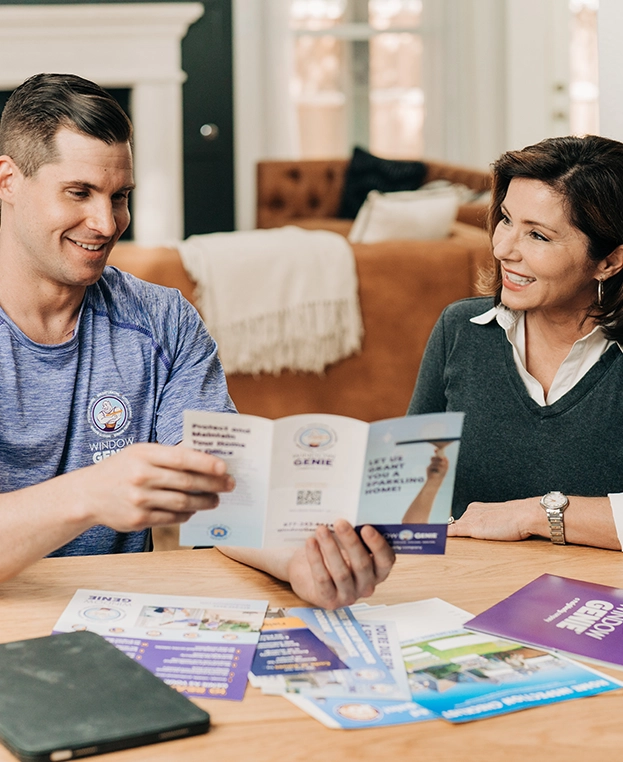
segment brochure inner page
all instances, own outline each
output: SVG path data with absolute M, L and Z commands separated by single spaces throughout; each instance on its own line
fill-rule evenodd
M 355 524 L 358 498 L 360 490 L 369 424 L 359 420 L 336 415 L 296 415 L 274 421 L 274 439 L 268 513 L 264 541 L 264 547 L 281 547 L 300 544 L 322 524 L 331 526 L 337 518 L 343 518 Z
M 227 462 L 229 471 L 237 481 L 234 492 L 221 494 L 219 506 L 212 510 L 201 511 L 180 527 L 180 544 L 200 546 L 233 545 L 261 548 L 269 492 L 268 485 L 273 434 L 273 421 L 261 417 L 197 411 L 184 411 L 184 445 L 189 447 L 216 455 Z
M 363 477 L 361 485 L 357 525 L 372 524 L 379 530 L 398 553 L 444 553 L 447 523 L 451 510 L 454 481 L 463 417 L 463 413 L 437 413 L 383 420 L 370 424 Z

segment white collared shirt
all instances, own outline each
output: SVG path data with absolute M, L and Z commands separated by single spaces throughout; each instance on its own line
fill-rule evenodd
M 609 348 L 614 342 L 605 337 L 600 327 L 596 326 L 591 332 L 574 343 L 569 353 L 558 369 L 547 396 L 541 384 L 526 370 L 525 327 L 525 312 L 512 310 L 500 304 L 469 320 L 476 325 L 485 325 L 495 320 L 504 329 L 507 338 L 512 347 L 515 364 L 518 372 L 523 381 L 530 396 L 540 406 L 551 405 L 572 389 Z M 623 550 L 623 494 L 608 494 L 618 537 Z

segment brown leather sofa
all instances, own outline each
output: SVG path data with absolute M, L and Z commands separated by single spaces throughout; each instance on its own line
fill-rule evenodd
M 328 229 L 347 234 L 353 221 L 339 220 L 337 216 L 349 161 L 344 159 L 287 161 L 281 160 L 260 161 L 257 166 L 257 228 L 279 227 L 290 224 Z M 464 185 L 478 192 L 488 191 L 491 186 L 491 175 L 487 172 L 439 162 L 426 161 L 427 170 L 424 183 L 440 180 L 446 180 Z M 459 206 L 458 221 L 485 228 L 486 224 L 487 205 L 479 203 L 470 203 Z
M 359 282 L 359 294 L 365 333 L 362 352 L 329 366 L 323 375 L 285 372 L 278 376 L 233 374 L 228 377 L 230 392 L 240 412 L 275 418 L 296 413 L 320 412 L 342 414 L 369 421 L 405 414 L 428 336 L 442 309 L 451 302 L 475 294 L 478 270 L 490 260 L 488 235 L 479 227 L 457 221 L 449 238 L 435 241 L 405 241 L 395 240 L 372 244 L 354 244 L 353 249 Z M 351 222 L 332 219 L 338 204 L 346 162 L 336 161 L 261 162 L 258 168 L 258 227 L 276 227 L 286 224 L 332 229 L 347 235 Z M 161 248 L 147 249 L 120 243 L 111 254 L 110 263 L 149 281 L 177 288 L 192 302 L 194 285 L 183 268 L 179 254 L 175 249 Z M 441 177 L 481 190 L 488 187 L 489 175 L 444 165 L 430 163 L 430 179 Z M 471 212 L 481 225 L 484 219 L 483 209 L 462 212 L 462 220 Z

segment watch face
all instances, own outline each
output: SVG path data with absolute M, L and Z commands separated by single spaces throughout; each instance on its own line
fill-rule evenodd
M 558 509 L 563 509 L 567 507 L 568 503 L 568 499 L 563 493 L 556 491 L 550 492 L 543 496 L 541 500 L 542 505 L 547 508 Z

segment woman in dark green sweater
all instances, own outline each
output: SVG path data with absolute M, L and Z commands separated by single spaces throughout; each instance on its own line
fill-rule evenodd
M 519 151 L 507 152 L 495 163 L 490 225 L 495 267 L 485 283 L 486 297 L 461 301 L 446 308 L 431 335 L 408 413 L 423 413 L 454 410 L 466 413 L 456 477 L 452 524 L 448 534 L 498 540 L 519 540 L 538 534 L 558 543 L 570 542 L 620 549 L 623 536 L 623 370 L 623 143 L 595 136 L 553 138 Z

